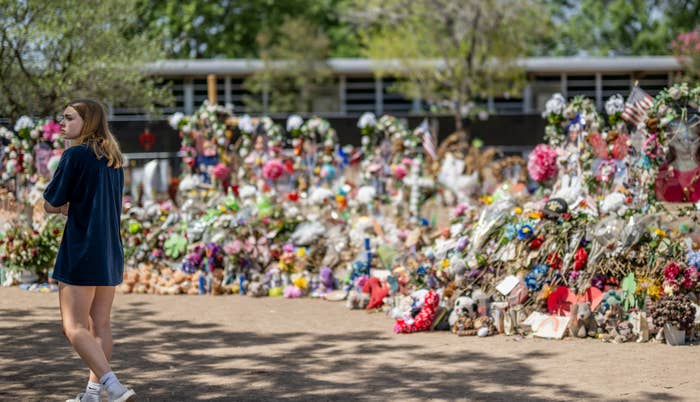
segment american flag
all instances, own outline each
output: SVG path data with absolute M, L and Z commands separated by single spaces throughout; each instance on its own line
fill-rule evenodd
M 626 102 L 622 117 L 625 121 L 636 126 L 637 125 L 645 120 L 647 116 L 647 112 L 653 104 L 653 97 L 644 91 L 637 85 L 635 84 Z
M 430 131 L 427 119 L 424 119 L 420 126 L 416 128 L 416 131 L 422 133 L 422 144 L 425 151 L 429 154 L 432 159 L 436 159 L 437 157 L 435 146 L 433 142 L 432 135 Z

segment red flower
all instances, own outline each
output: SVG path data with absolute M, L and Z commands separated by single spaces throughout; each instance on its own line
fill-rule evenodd
M 562 218 L 564 221 L 568 221 L 571 220 L 572 217 L 570 213 L 566 212 L 567 213 L 562 214 Z
M 60 233 L 59 229 L 54 229 L 52 232 L 53 235 L 56 236 Z
M 580 270 L 585 267 L 585 266 L 587 262 L 587 253 L 584 247 L 579 247 L 574 256 L 574 264 L 573 269 L 576 271 Z
M 546 262 L 550 267 L 552 269 L 557 270 L 561 269 L 562 261 L 562 260 L 556 252 L 554 252 L 549 254 L 547 258 Z
M 538 250 L 541 246 L 544 240 L 541 236 L 533 239 L 529 244 L 530 249 L 533 250 Z
M 299 194 L 296 192 L 292 192 L 287 194 L 287 197 L 290 201 L 295 202 L 299 199 Z

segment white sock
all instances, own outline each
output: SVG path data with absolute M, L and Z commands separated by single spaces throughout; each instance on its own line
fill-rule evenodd
M 118 380 L 115 374 L 111 371 L 100 378 L 100 382 L 104 388 L 107 392 L 110 399 L 114 399 L 122 395 L 127 392 L 127 388 L 122 385 Z
M 82 401 L 89 402 L 101 402 L 102 384 L 93 382 L 88 382 Z

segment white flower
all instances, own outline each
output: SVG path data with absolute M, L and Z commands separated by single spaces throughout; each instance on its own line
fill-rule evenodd
M 366 146 L 369 145 L 370 141 L 369 137 L 367 136 L 363 136 L 361 140 L 362 144 L 362 145 Z
M 372 127 L 376 126 L 377 123 L 375 114 L 370 112 L 366 112 L 361 115 L 361 116 L 357 124 L 358 128 L 362 129 L 366 127 Z
M 302 126 L 303 122 L 303 120 L 301 116 L 294 114 L 289 116 L 287 120 L 286 127 L 287 131 L 297 130 L 298 129 Z
M 24 129 L 28 128 L 30 129 L 34 127 L 34 124 L 31 118 L 25 115 L 22 115 L 17 121 L 15 125 L 14 130 L 18 132 Z
M 561 114 L 564 110 L 566 101 L 562 94 L 556 92 L 546 103 L 545 107 L 545 111 L 543 114 L 543 118 L 553 114 Z
M 231 103 L 229 102 L 225 104 L 224 108 L 224 112 L 230 115 L 233 115 L 234 109 L 234 105 Z
M 239 155 L 242 157 L 246 157 L 248 154 L 248 150 L 245 148 L 241 148 L 239 151 Z
M 39 138 L 40 134 L 40 129 L 37 127 L 30 131 L 30 136 L 32 139 L 36 139 Z
M 25 165 L 30 165 L 33 161 L 33 156 L 30 154 L 26 154 L 24 157 L 24 161 Z
M 182 131 L 187 134 L 191 132 L 192 130 L 192 128 L 190 124 L 188 123 L 182 127 Z
M 262 125 L 265 131 L 269 131 L 273 126 L 274 124 L 273 120 L 269 117 L 268 116 L 264 116 L 261 120 Z
M 669 94 L 673 100 L 677 100 L 680 99 L 681 95 L 681 90 L 677 87 L 673 87 L 668 90 L 668 92 Z
M 257 192 L 256 188 L 254 186 L 250 185 L 245 185 L 240 188 L 239 193 L 240 198 L 243 199 L 255 196 Z
M 242 131 L 248 133 L 252 133 L 255 131 L 255 127 L 250 116 L 246 114 L 246 115 L 242 116 L 238 123 L 238 128 Z
M 624 204 L 626 198 L 624 194 L 618 192 L 614 192 L 605 197 L 600 206 L 600 210 L 605 214 L 612 212 L 618 212 L 621 216 L 624 212 Z
M 484 110 L 483 110 L 478 113 L 478 118 L 483 121 L 487 120 L 489 117 L 489 112 Z
M 0 137 L 8 139 L 8 140 L 13 138 L 14 134 L 14 133 L 3 126 L 0 126 Z
M 616 94 L 609 98 L 605 105 L 605 110 L 608 115 L 614 115 L 618 113 L 622 113 L 624 110 L 624 99 L 620 94 Z
M 225 137 L 219 137 L 217 140 L 217 144 L 221 146 L 225 145 L 226 139 Z
M 372 202 L 376 195 L 376 191 L 374 187 L 370 186 L 363 186 L 359 188 L 358 193 L 356 198 L 360 203 L 365 204 Z
M 168 120 L 169 124 L 173 129 L 177 130 L 180 122 L 184 117 L 184 114 L 180 112 L 177 112 L 171 116 Z

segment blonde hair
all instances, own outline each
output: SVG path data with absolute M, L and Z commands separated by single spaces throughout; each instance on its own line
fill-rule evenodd
M 74 108 L 83 120 L 83 125 L 80 133 L 76 141 L 77 144 L 87 143 L 92 149 L 98 159 L 105 157 L 107 160 L 107 165 L 114 168 L 118 168 L 122 167 L 124 160 L 118 143 L 116 139 L 109 129 L 106 110 L 100 102 L 90 99 L 78 99 L 66 105 Z

